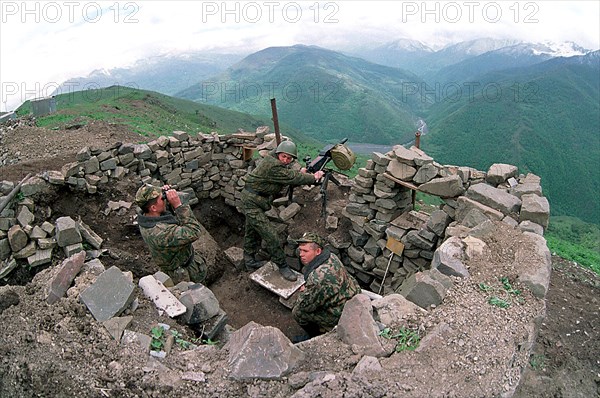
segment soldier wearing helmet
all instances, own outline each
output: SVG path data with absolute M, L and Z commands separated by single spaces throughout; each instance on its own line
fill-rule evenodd
M 299 246 L 298 250 L 301 261 L 304 266 L 303 271 L 304 278 L 306 283 L 300 289 L 300 293 L 292 311 L 293 317 L 303 329 L 307 332 L 308 336 L 296 338 L 296 343 L 330 330 L 337 325 L 345 304 L 350 299 L 361 292 L 358 282 L 348 273 L 338 257 L 326 248 L 324 240 L 317 233 L 307 232 L 301 238 L 296 240 Z
M 265 241 L 267 250 L 271 257 L 271 261 L 277 265 L 282 276 L 289 281 L 295 281 L 297 277 L 286 262 L 285 256 L 279 234 L 267 217 L 265 213 L 271 208 L 273 196 L 281 191 L 287 185 L 295 186 L 313 184 L 319 181 L 324 175 L 324 171 L 318 171 L 313 174 L 308 173 L 303 169 L 299 171 L 293 169 L 288 166 L 297 158 L 297 147 L 292 141 L 282 141 L 276 149 L 259 161 L 257 167 L 247 176 L 245 188 L 242 193 L 242 201 L 245 217 L 244 257 L 245 265 L 248 270 L 259 268 L 263 264 L 254 257 L 261 246 L 261 240 Z
M 138 223 L 142 237 L 149 247 L 152 258 L 162 271 L 169 275 L 176 284 L 182 281 L 189 281 L 199 283 L 203 283 L 206 275 L 206 263 L 199 253 L 194 252 L 193 244 L 200 236 L 202 229 L 201 225 L 194 215 L 190 206 L 182 203 L 178 193 L 167 184 L 161 188 L 146 184 L 138 189 L 135 200 L 141 211 L 138 215 Z M 169 205 L 173 211 L 173 213 L 168 210 Z

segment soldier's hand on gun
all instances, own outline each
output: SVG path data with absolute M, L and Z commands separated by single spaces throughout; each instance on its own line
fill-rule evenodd
M 320 170 L 314 173 L 315 180 L 317 181 L 317 182 L 321 180 L 325 173 L 324 171 Z
M 173 209 L 175 209 L 180 206 L 182 205 L 181 199 L 180 199 L 176 190 L 171 188 L 169 185 L 164 185 L 162 188 L 166 196 L 166 199 Z

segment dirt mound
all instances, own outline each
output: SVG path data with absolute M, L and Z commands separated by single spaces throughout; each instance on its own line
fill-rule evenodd
M 0 165 L 0 180 L 18 181 L 28 173 L 35 173 L 41 170 L 59 170 L 64 164 L 74 161 L 76 153 L 84 147 L 107 148 L 118 142 L 130 142 L 135 143 L 148 140 L 148 138 L 130 131 L 127 126 L 93 120 L 85 124 L 73 123 L 67 128 L 52 130 L 35 126 L 35 119 L 18 119 L 13 125 L 1 126 L 0 135 L 0 155 L 6 154 L 4 160 Z
M 181 355 L 171 355 L 160 362 L 126 346 L 118 345 L 77 299 L 75 290 L 54 305 L 45 304 L 44 289 L 52 267 L 45 267 L 35 277 L 23 267 L 12 273 L 0 289 L 0 320 L 4 327 L 0 339 L 0 395 L 26 397 L 42 396 L 63 397 L 80 396 L 84 397 L 225 396 L 291 396 L 295 390 L 292 385 L 309 372 L 320 371 L 334 372 L 351 371 L 360 358 L 344 350 L 327 336 L 318 344 L 319 360 L 286 381 L 258 381 L 250 383 L 233 383 L 226 379 L 225 367 L 226 354 L 211 345 L 187 352 L 177 345 L 174 349 Z M 547 316 L 542 324 L 533 357 L 514 360 L 531 364 L 515 397 L 583 397 L 598 396 L 600 381 L 600 364 L 597 358 L 600 351 L 599 277 L 555 256 L 551 284 L 547 299 Z M 132 271 L 135 280 L 156 271 L 138 231 L 131 224 L 132 210 L 107 215 L 104 211 L 109 201 L 132 201 L 136 186 L 133 180 L 125 179 L 100 190 L 96 195 L 83 195 L 64 190 L 48 200 L 53 219 L 65 215 L 79 217 L 104 239 L 107 253 L 100 258 L 107 268 L 114 265 L 125 271 Z M 18 181 L 29 172 L 59 168 L 70 161 L 83 146 L 107 147 L 117 142 L 138 142 L 144 139 L 120 126 L 98 122 L 81 128 L 50 131 L 27 125 L 4 133 L 0 139 L 11 165 L 0 167 L 0 180 Z M 220 258 L 224 276 L 210 286 L 231 319 L 230 325 L 237 329 L 250 321 L 278 327 L 289 337 L 300 333 L 288 310 L 279 303 L 278 298 L 252 282 Z M 404 393 L 413 396 L 437 396 L 427 382 L 409 385 L 404 381 L 411 378 L 411 368 L 388 359 L 388 364 L 393 371 L 359 383 L 350 376 L 341 375 L 315 386 L 314 396 L 365 396 L 394 397 Z M 233 246 L 241 246 L 243 231 L 243 216 L 220 200 L 204 200 L 194 208 L 195 213 L 223 250 Z M 479 347 L 463 347 L 453 356 L 437 359 L 447 361 L 449 366 L 473 366 L 472 380 L 448 381 L 449 386 L 458 382 L 478 384 L 486 372 L 493 372 L 495 367 L 486 364 L 484 350 L 495 349 L 494 334 L 501 334 L 492 321 L 500 312 L 493 311 L 480 318 L 489 324 L 478 333 Z M 481 305 L 468 297 L 481 296 L 476 281 L 488 275 L 483 272 L 451 293 L 447 299 L 465 310 L 444 314 L 443 310 L 435 313 L 451 325 L 462 325 L 465 333 L 473 331 L 471 310 Z M 294 197 L 304 208 L 289 231 L 291 236 L 299 236 L 308 229 L 325 233 L 324 220 L 320 218 L 319 189 L 307 190 L 297 189 Z M 197 336 L 194 331 L 157 312 L 153 305 L 138 291 L 139 304 L 130 329 L 146 334 L 158 322 L 168 324 L 190 341 Z M 344 205 L 347 192 L 330 186 L 329 207 L 338 210 Z M 175 371 L 203 373 L 207 380 L 202 383 L 183 382 Z M 484 388 L 468 390 L 483 396 L 497 396 Z M 465 391 L 456 391 L 456 396 L 464 396 Z

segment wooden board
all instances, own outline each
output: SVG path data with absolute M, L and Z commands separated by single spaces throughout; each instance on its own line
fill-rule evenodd
M 395 182 L 396 183 L 412 190 L 419 191 L 419 188 L 415 185 L 405 181 L 400 180 L 394 177 L 388 173 L 383 173 L 384 177 L 385 177 Z
M 404 248 L 404 244 L 401 242 L 391 237 L 388 237 L 387 240 L 386 244 L 386 248 L 398 255 L 402 255 Z

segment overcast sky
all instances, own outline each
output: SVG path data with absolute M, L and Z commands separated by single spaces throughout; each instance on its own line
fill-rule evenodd
M 418 40 L 436 50 L 452 43 L 484 37 L 514 39 L 531 42 L 551 41 L 556 42 L 572 41 L 593 51 L 600 47 L 600 1 L 292 1 L 26 1 L 2 1 L 0 7 L 0 110 L 12 110 L 26 99 L 50 94 L 61 82 L 73 77 L 84 76 L 96 69 L 131 65 L 138 59 L 153 55 L 203 50 L 212 52 L 249 53 L 271 46 L 310 44 L 336 50 L 347 50 L 357 46 L 370 46 L 404 38 Z

